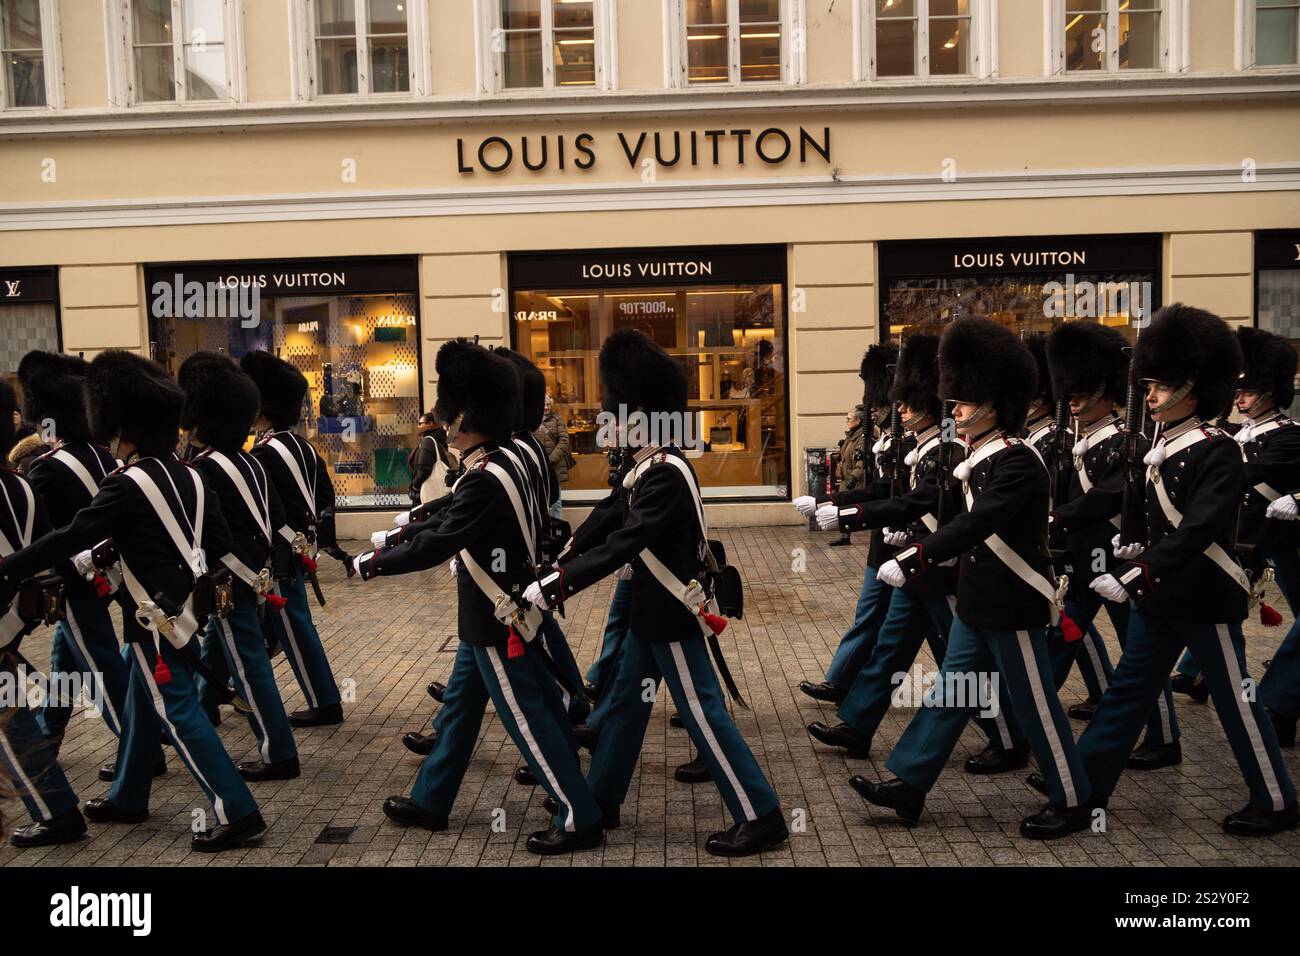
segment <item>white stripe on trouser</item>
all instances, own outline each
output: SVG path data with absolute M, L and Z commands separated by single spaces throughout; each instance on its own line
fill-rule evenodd
M 298 662 L 298 667 L 295 672 L 301 680 L 309 708 L 316 709 L 318 699 L 312 685 L 308 668 L 295 637 L 295 632 L 288 614 L 287 605 L 279 610 L 279 614 L 285 633 L 285 642 L 292 647 L 294 659 Z M 272 588 L 273 592 L 278 596 L 283 597 L 278 581 Z
M 1167 744 L 1173 743 L 1171 720 L 1171 715 L 1165 692 L 1163 688 L 1157 699 L 1157 708 L 1161 730 L 1161 742 Z
M 1087 652 L 1087 656 L 1091 664 L 1099 689 L 1104 693 L 1108 688 L 1108 683 L 1098 650 L 1091 634 L 1085 631 L 1081 639 Z
M 167 715 L 164 699 L 153 675 L 153 670 L 138 643 L 132 643 L 131 646 L 149 690 L 156 712 L 167 731 L 179 755 L 203 787 L 212 793 L 213 809 L 219 824 L 224 825 L 229 823 L 221 797 L 205 778 L 196 762 L 193 758 L 175 726 Z M 157 653 L 162 654 L 161 647 Z
M 1235 704 L 1259 766 L 1261 776 L 1272 800 L 1274 811 L 1282 811 L 1285 806 L 1279 782 L 1270 761 L 1252 711 L 1244 698 L 1244 681 L 1227 624 L 1219 623 L 1216 627 Z
M 76 621 L 73 608 L 69 603 L 67 610 L 65 621 L 76 645 L 81 653 L 89 672 L 93 677 L 97 685 L 101 707 L 105 709 L 120 732 L 122 728 L 122 724 L 112 705 L 102 673 L 99 669 L 86 644 L 80 627 Z M 63 702 L 69 706 L 70 702 Z
M 1008 750 L 1013 748 L 1014 743 L 1002 709 L 1001 701 L 999 701 L 997 711 L 991 718 L 996 729 L 1002 749 Z M 955 595 L 946 595 L 945 597 L 951 612 L 955 617 L 956 613 L 957 599 Z
M 231 628 L 225 619 L 217 617 L 218 629 L 229 651 L 229 656 L 234 665 L 238 677 L 253 715 L 261 731 L 262 741 L 259 752 L 264 762 L 270 763 L 270 742 L 266 724 L 257 705 L 256 698 L 249 684 L 242 659 L 237 648 Z
M 554 681 L 560 694 L 562 705 L 567 714 L 570 707 L 572 698 L 567 689 L 557 680 Z M 554 658 L 548 641 L 546 637 L 542 635 L 541 640 L 543 649 Z
M 571 832 L 575 830 L 574 806 L 564 792 L 535 739 L 525 716 L 516 699 L 497 648 L 489 647 L 484 649 L 492 663 L 503 696 L 519 731 L 520 736 L 530 751 L 551 787 L 556 798 L 567 810 L 564 826 L 565 830 Z
M 716 737 L 698 698 L 680 642 L 673 642 L 669 644 L 689 708 L 697 723 L 701 734 L 734 791 L 746 820 L 752 821 L 757 819 L 757 815 L 749 798 L 727 758 Z
M 34 783 L 27 776 L 4 730 L 4 722 L 0 721 L 0 749 L 4 751 L 5 761 L 12 769 L 14 775 L 24 791 L 28 794 L 36 805 L 41 816 L 41 821 L 52 819 L 53 815 Z
M 1053 756 L 1054 762 L 1065 793 L 1067 807 L 1074 807 L 1078 805 L 1077 795 L 1059 734 L 1050 712 L 1032 644 L 1027 631 L 1016 631 L 1025 669 L 1039 719 Z

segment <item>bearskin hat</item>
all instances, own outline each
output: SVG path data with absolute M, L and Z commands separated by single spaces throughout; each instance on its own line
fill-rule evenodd
M 1037 372 L 1035 391 L 1033 397 L 1048 405 L 1054 405 L 1055 399 L 1046 348 L 1047 335 L 1043 333 L 1034 333 L 1029 335 L 1024 339 L 1024 343 L 1035 361 Z
M 267 352 L 258 350 L 244 355 L 240 360 L 240 366 L 253 380 L 259 390 L 260 400 L 260 412 L 276 430 L 291 429 L 301 420 L 303 400 L 308 390 L 308 382 L 304 374 L 288 362 Z
M 688 381 L 683 364 L 637 329 L 620 329 L 610 334 L 603 343 L 599 357 L 599 371 L 603 394 L 603 406 L 606 411 L 617 412 L 620 406 L 626 406 L 629 412 L 638 409 L 647 414 L 662 413 L 685 413 L 688 402 Z
M 1135 382 L 1149 379 L 1176 386 L 1195 379 L 1193 392 L 1197 397 L 1196 413 L 1207 420 L 1222 414 L 1232 398 L 1243 363 L 1242 351 L 1237 337 L 1222 319 L 1204 310 L 1176 303 L 1159 309 L 1136 341 L 1130 375 Z
M 107 445 L 116 435 L 128 441 L 146 455 L 164 455 L 174 452 L 177 443 L 181 411 L 185 400 L 184 392 L 163 366 L 156 362 L 124 350 L 108 350 L 98 355 L 89 365 L 84 383 L 87 419 L 93 440 Z
M 53 435 L 67 444 L 89 441 L 90 437 L 84 404 L 83 387 L 89 364 L 79 357 L 43 351 L 28 352 L 19 363 L 18 376 L 22 387 L 24 419 L 39 429 L 47 421 L 53 423 Z
M 533 362 L 518 352 L 507 348 L 502 347 L 492 350 L 498 355 L 509 361 L 516 369 L 520 379 L 520 413 L 515 424 L 515 431 L 533 432 L 539 428 L 545 413 L 546 382 L 543 374 Z
M 14 421 L 14 414 L 18 409 L 18 403 L 15 391 L 7 382 L 0 380 L 0 464 L 7 466 L 7 459 L 10 451 L 16 443 L 17 439 Z
M 1129 361 L 1125 336 L 1118 329 L 1088 321 L 1071 321 L 1058 326 L 1047 336 L 1046 348 L 1053 393 L 1063 399 L 1071 395 L 1091 395 L 1100 389 L 1104 398 L 1119 402 L 1125 401 Z
M 966 318 L 954 321 L 946 329 L 940 341 L 938 356 L 939 368 L 939 393 L 943 399 L 969 403 L 991 403 L 997 414 L 999 426 L 1012 434 L 1023 428 L 1027 411 L 1037 389 L 1038 374 L 1034 358 L 1025 344 L 1005 326 L 986 318 Z
M 882 343 L 868 347 L 862 358 L 859 375 L 864 384 L 863 398 L 862 403 L 870 409 L 877 409 L 890 403 L 890 391 L 894 377 L 894 370 L 890 367 L 898 364 L 899 347 L 892 343 Z
M 178 371 L 177 379 L 186 396 L 180 422 L 182 429 L 194 429 L 199 442 L 218 451 L 229 452 L 236 451 L 242 447 L 257 417 L 260 401 L 257 385 L 232 358 L 224 354 L 206 351 L 193 354 L 182 363 Z
M 890 400 L 904 403 L 916 413 L 923 413 L 938 421 L 942 416 L 942 404 L 938 396 L 938 371 L 937 358 L 940 340 L 938 336 L 924 333 L 916 333 L 907 338 L 900 350 L 894 382 L 889 395 Z
M 1295 348 L 1285 339 L 1273 333 L 1252 327 L 1237 328 L 1237 336 L 1244 358 L 1244 369 L 1236 384 L 1236 388 L 1270 393 L 1280 408 L 1288 407 L 1294 399 L 1298 357 Z
M 509 440 L 519 416 L 520 377 L 510 361 L 464 337 L 445 342 L 439 349 L 435 361 L 435 368 L 438 376 L 434 414 L 437 421 L 449 426 L 463 415 L 459 430 L 479 434 L 500 443 Z

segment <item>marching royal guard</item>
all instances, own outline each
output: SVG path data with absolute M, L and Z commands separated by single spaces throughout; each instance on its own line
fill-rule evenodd
M 879 630 L 888 611 L 891 589 L 878 579 L 876 569 L 897 550 L 886 544 L 880 529 L 871 533 L 867 562 L 852 625 L 843 635 L 823 680 L 819 682 L 801 681 L 798 689 L 816 700 L 838 704 L 843 701 L 858 673 L 869 658 Z M 863 405 L 880 428 L 880 438 L 873 444 L 868 457 L 870 472 L 864 485 L 851 491 L 831 496 L 829 505 L 844 506 L 862 503 L 888 494 L 888 480 L 881 480 L 883 462 L 886 476 L 891 463 L 900 466 L 910 447 L 894 449 L 889 431 L 891 408 L 889 394 L 898 357 L 898 346 L 887 343 L 871 346 L 863 356 L 859 374 L 864 383 Z M 793 505 L 806 517 L 813 517 L 820 506 L 829 509 L 826 498 L 805 495 L 795 499 Z
M 635 463 L 624 482 L 630 490 L 626 522 L 584 553 L 561 562 L 556 570 L 529 586 L 524 597 L 541 608 L 556 608 L 566 599 L 631 563 L 630 625 L 614 685 L 604 692 L 613 695 L 587 779 L 610 824 L 615 824 L 635 769 L 654 699 L 647 700 L 646 687 L 665 679 L 683 720 L 737 824 L 707 838 L 706 851 L 723 856 L 749 855 L 784 841 L 789 836 L 777 797 L 727 712 L 718 678 L 709 659 L 705 631 L 712 637 L 708 594 L 701 585 L 709 557 L 703 505 L 696 477 L 687 460 L 668 435 L 646 436 L 647 429 L 627 426 L 637 412 L 652 423 L 676 422 L 675 437 L 686 433 L 687 381 L 683 366 L 638 330 L 614 331 L 602 345 L 599 362 L 604 407 L 625 425 L 620 440 L 634 453 Z
M 1145 388 L 1148 410 L 1158 429 L 1146 462 L 1145 502 L 1146 542 L 1118 545 L 1117 554 L 1124 561 L 1111 573 L 1100 575 L 1090 586 L 1108 601 L 1132 603 L 1126 645 L 1110 686 L 1079 743 L 1079 752 L 1093 787 L 1095 804 L 1103 806 L 1116 786 L 1127 759 L 1179 654 L 1188 647 L 1200 666 L 1221 723 L 1250 791 L 1250 803 L 1223 821 L 1226 832 L 1248 836 L 1267 835 L 1297 826 L 1296 793 L 1282 760 L 1273 726 L 1248 684 L 1242 629 L 1253 587 L 1234 554 L 1234 535 L 1246 472 L 1240 447 L 1231 437 L 1204 422 L 1227 405 L 1242 366 L 1241 348 L 1230 328 L 1218 316 L 1176 303 L 1160 310 L 1137 341 L 1130 376 Z
M 869 803 L 893 809 L 909 826 L 918 822 L 924 803 L 971 715 L 990 702 L 970 699 L 970 691 L 998 672 L 1001 699 L 1009 703 L 1047 780 L 1051 800 L 1043 810 L 1021 821 L 1021 835 L 1044 840 L 1088 827 L 1089 784 L 1076 755 L 1070 725 L 1055 693 L 1047 634 L 1058 615 L 1056 586 L 1047 549 L 1048 477 L 1041 459 L 1019 435 L 1035 388 L 1036 364 L 1023 343 L 1006 327 L 985 319 L 959 319 L 945 329 L 939 351 L 940 395 L 953 401 L 956 431 L 967 440 L 967 457 L 956 470 L 968 508 L 936 531 L 904 549 L 880 568 L 879 576 L 892 587 L 931 573 L 953 558 L 959 558 L 956 610 L 940 674 L 885 765 L 896 777 L 881 783 L 854 776 L 850 784 Z
M 599 714 L 602 708 L 601 692 L 611 686 L 620 660 L 624 640 L 628 631 L 627 613 L 631 596 L 630 573 L 619 575 L 608 612 L 600 651 L 585 675 L 588 692 L 597 702 L 585 725 L 598 733 Z M 608 479 L 612 491 L 594 507 L 587 518 L 576 530 L 556 559 L 560 563 L 570 554 L 582 553 L 594 541 L 603 540 L 609 532 L 601 529 L 620 527 L 626 519 L 627 491 L 622 481 L 634 463 L 631 455 L 625 454 L 623 449 L 616 447 L 610 451 L 610 467 Z
M 18 794 L 30 814 L 32 823 L 17 828 L 10 837 L 13 846 L 23 848 L 72 842 L 87 832 L 87 825 L 78 805 L 78 800 L 57 760 L 57 738 L 48 740 L 25 698 L 28 671 L 19 646 L 27 624 L 20 615 L 13 589 L 6 589 L 5 604 L 0 604 L 0 679 L 16 690 L 11 699 L 0 699 L 0 769 L 14 782 Z M 32 486 L 17 473 L 0 468 L 0 489 L 5 497 L 0 509 L 0 574 L 8 557 L 51 529 L 50 522 Z M 7 455 L 14 444 L 14 412 L 16 403 L 11 386 L 0 381 L 0 454 Z
M 451 677 L 446 684 L 440 730 L 430 754 L 424 759 L 410 796 L 390 796 L 383 805 L 386 816 L 401 824 L 443 831 L 474 749 L 488 699 L 531 770 L 557 803 L 552 827 L 530 835 L 526 845 L 531 852 L 547 855 L 592 848 L 603 843 L 602 814 L 581 774 L 568 719 L 531 656 L 546 653 L 537 639 L 541 616 L 523 602 L 522 591 L 532 575 L 530 530 L 524 504 L 527 490 L 511 458 L 500 447 L 509 440 L 517 409 L 520 382 L 511 363 L 466 339 L 446 342 L 437 353 L 437 419 L 446 426 L 450 445 L 460 451 L 465 470 L 436 529 L 426 530 L 400 546 L 359 555 L 354 564 L 363 580 L 457 559 L 459 643 Z
M 198 473 L 175 457 L 184 393 L 161 365 L 123 350 L 102 352 L 90 365 L 84 382 L 91 436 L 126 464 L 103 480 L 93 500 L 66 527 L 55 530 L 9 556 L 0 566 L 0 587 L 8 595 L 31 576 L 111 539 L 120 561 L 123 584 L 123 636 L 130 654 L 131 671 L 113 784 L 106 798 L 88 801 L 84 813 L 95 822 L 137 823 L 146 819 L 159 737 L 165 735 L 210 802 L 215 823 L 192 836 L 192 849 L 214 853 L 259 837 L 266 827 L 252 796 L 199 704 L 191 667 L 195 634 L 206 611 L 195 604 L 197 584 L 229 549 L 229 537 L 218 500 Z
M 220 560 L 232 572 L 232 606 L 227 617 L 212 615 L 205 632 L 205 646 L 223 660 L 237 695 L 249 703 L 248 721 L 258 742 L 259 761 L 238 764 L 238 771 L 249 781 L 293 779 L 299 775 L 299 760 L 293 733 L 276 683 L 261 626 L 259 603 L 265 601 L 272 580 L 268 568 L 276 538 L 275 529 L 284 526 L 284 513 L 274 486 L 262 465 L 243 450 L 258 412 L 259 396 L 257 386 L 228 355 L 211 352 L 198 352 L 186 359 L 178 369 L 178 381 L 186 395 L 180 426 L 190 433 L 190 447 L 199 451 L 192 462 L 219 501 L 231 535 L 230 551 Z
M 104 478 L 119 465 L 106 449 L 90 441 L 82 391 L 88 363 L 77 357 L 33 350 L 21 360 L 18 372 L 23 394 L 24 418 L 53 439 L 54 449 L 31 463 L 26 476 L 42 501 L 54 527 L 64 527 L 92 500 Z M 58 569 L 64 585 L 66 616 L 56 627 L 50 658 L 51 693 L 38 717 L 46 736 L 53 739 L 56 753 L 72 713 L 73 703 L 57 694 L 62 674 L 78 674 L 91 681 L 97 706 L 110 730 L 119 736 L 129 674 L 108 609 L 108 599 L 66 563 Z M 164 761 L 160 748 L 156 758 Z
M 1245 358 L 1245 368 L 1237 383 L 1236 401 L 1238 410 L 1247 420 L 1236 436 L 1246 458 L 1246 486 L 1241 515 L 1240 540 L 1254 547 L 1256 566 L 1265 561 L 1273 567 L 1278 584 L 1296 620 L 1300 620 L 1300 526 L 1297 522 L 1297 495 L 1300 490 L 1300 427 L 1282 411 L 1294 401 L 1297 354 L 1290 342 L 1275 334 L 1245 326 L 1236 331 Z M 1269 712 L 1281 746 L 1295 746 L 1297 718 L 1300 714 L 1300 624 L 1293 624 L 1261 678 L 1259 698 Z M 1268 623 L 1280 623 L 1280 616 L 1261 604 L 1261 615 Z
M 286 526 L 274 530 L 292 544 L 297 554 L 292 577 L 277 579 L 272 593 L 286 602 L 270 619 L 271 632 L 285 652 L 308 705 L 306 709 L 288 715 L 291 725 L 301 727 L 341 724 L 343 717 L 340 693 L 310 611 L 306 587 L 307 576 L 314 578 L 318 550 L 334 546 L 333 531 L 334 487 L 323 458 L 309 441 L 291 430 L 299 423 L 308 385 L 305 376 L 287 361 L 260 350 L 244 355 L 239 364 L 259 388 L 260 408 L 254 427 L 260 439 L 250 453 L 270 475 L 286 514 Z
M 1051 520 L 1052 534 L 1066 546 L 1072 568 L 1064 611 L 1080 630 L 1094 634 L 1093 620 L 1104 606 L 1122 649 L 1127 641 L 1129 605 L 1104 599 L 1090 585 L 1099 575 L 1112 572 L 1118 563 L 1112 545 L 1122 509 L 1122 451 L 1126 434 L 1116 406 L 1126 399 L 1128 373 L 1127 343 L 1121 331 L 1095 322 L 1075 321 L 1061 325 L 1050 334 L 1046 346 L 1055 393 L 1069 402 L 1070 414 L 1077 424 L 1078 438 L 1071 451 L 1073 457 L 1068 500 L 1056 507 Z M 1155 769 L 1180 763 L 1182 754 L 1172 692 L 1168 686 L 1158 697 L 1149 717 L 1144 741 L 1128 758 L 1129 769 Z M 1085 674 L 1094 672 L 1097 650 L 1087 637 L 1077 642 L 1055 642 L 1057 687 L 1063 686 L 1080 645 L 1091 660 L 1080 665 Z M 1113 672 L 1103 646 L 1099 648 L 1107 682 Z M 1077 716 L 1081 707 L 1095 712 L 1095 702 L 1070 708 L 1070 716 Z

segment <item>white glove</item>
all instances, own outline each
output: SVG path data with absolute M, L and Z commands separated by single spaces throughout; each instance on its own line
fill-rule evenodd
M 523 596 L 525 601 L 535 605 L 544 611 L 550 608 L 544 597 L 540 583 L 535 581 L 526 587 Z
M 94 579 L 97 569 L 92 558 L 92 552 L 88 549 L 75 555 L 72 560 L 76 571 L 84 578 L 89 581 Z
M 1291 521 L 1300 519 L 1300 511 L 1296 499 L 1293 495 L 1285 495 L 1271 502 L 1266 511 L 1266 517 L 1272 519 Z
M 1112 539 L 1112 547 L 1117 558 L 1124 560 L 1131 560 L 1141 554 L 1144 549 L 1143 545 L 1139 543 L 1133 543 L 1125 545 L 1121 545 L 1120 535 L 1116 534 Z
M 377 531 L 372 533 L 370 540 L 373 548 L 378 549 L 385 547 L 387 539 L 387 532 L 381 531 Z
M 816 509 L 816 501 L 814 497 L 805 495 L 795 498 L 793 502 L 794 507 L 805 517 L 811 517 Z
M 827 503 L 817 508 L 815 514 L 818 527 L 822 530 L 831 530 L 837 528 L 839 524 L 839 510 L 838 506 L 832 503 Z
M 1128 592 L 1113 575 L 1107 573 L 1101 575 L 1092 581 L 1090 587 L 1106 600 L 1118 603 L 1127 603 L 1130 599 Z
M 900 531 L 896 531 L 886 528 L 882 530 L 884 541 L 891 546 L 900 547 L 906 544 L 909 538 L 906 532 Z
M 411 520 L 411 513 L 409 510 L 397 514 L 394 519 L 394 525 L 398 527 L 403 527 L 409 524 Z
M 876 572 L 877 579 L 892 587 L 901 587 L 904 583 L 906 579 L 905 575 L 897 561 L 891 559 L 883 564 Z
M 454 579 L 458 576 L 460 565 L 458 557 L 453 557 L 450 562 L 449 566 L 449 570 L 452 577 Z

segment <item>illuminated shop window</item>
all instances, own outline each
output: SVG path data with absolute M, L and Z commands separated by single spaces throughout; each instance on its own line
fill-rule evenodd
M 1256 315 L 1258 327 L 1289 339 L 1296 348 L 1300 351 L 1300 229 L 1263 231 L 1256 234 Z M 1290 406 L 1289 413 L 1293 418 L 1300 414 L 1300 398 Z
M 1164 69 L 1166 65 L 1165 44 L 1164 0 L 1058 0 L 1064 7 L 1063 54 L 1065 72 L 1144 70 Z
M 869 14 L 866 24 L 871 42 L 872 76 L 879 78 L 967 75 L 973 72 L 972 0 L 862 0 Z
M 18 366 L 24 355 L 33 350 L 60 351 L 57 299 L 57 274 L 54 268 L 37 269 L 0 269 L 0 375 L 16 390 L 21 391 L 17 378 Z M 25 427 L 38 427 L 40 423 L 24 423 Z
M 782 81 L 787 34 L 783 0 L 683 0 L 686 82 L 691 85 Z
M 608 33 L 612 26 L 613 9 L 608 0 L 494 0 L 496 20 L 490 24 L 488 57 L 495 66 L 497 88 L 506 90 L 527 89 L 560 89 L 605 86 Z

